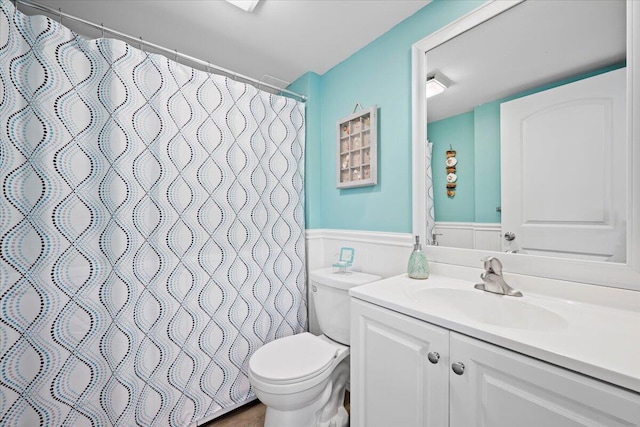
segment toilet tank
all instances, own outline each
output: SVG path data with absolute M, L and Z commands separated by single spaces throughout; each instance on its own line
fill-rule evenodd
M 380 276 L 358 272 L 334 273 L 333 267 L 310 271 L 309 280 L 310 285 L 314 298 L 314 304 L 319 325 L 322 333 L 331 339 L 345 345 L 350 345 L 350 322 L 349 297 L 348 292 L 350 288 L 382 279 Z

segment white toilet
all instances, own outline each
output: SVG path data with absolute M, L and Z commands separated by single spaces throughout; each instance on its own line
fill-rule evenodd
M 350 327 L 348 290 L 353 287 L 381 279 L 379 276 L 356 272 L 336 275 L 331 267 L 310 272 L 309 283 L 314 296 L 314 303 L 320 328 L 324 334 L 320 336 L 304 333 L 275 340 L 258 349 L 249 360 L 249 379 L 256 395 L 266 406 L 265 427 L 347 427 L 348 415 L 343 405 L 345 387 L 349 380 L 349 361 Z

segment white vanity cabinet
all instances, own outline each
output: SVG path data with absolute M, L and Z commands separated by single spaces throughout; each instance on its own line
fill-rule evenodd
M 449 331 L 445 329 L 351 298 L 351 427 L 376 427 L 447 426 L 449 417 L 448 397 L 449 383 L 449 371 L 445 368 L 449 363 Z M 430 362 L 428 357 L 437 362 Z
M 351 309 L 351 376 L 351 427 L 416 427 L 420 426 L 439 427 L 507 427 L 640 426 L 640 395 L 635 393 L 440 327 L 352 298 Z M 429 361 L 429 353 L 437 353 L 440 357 L 436 364 Z

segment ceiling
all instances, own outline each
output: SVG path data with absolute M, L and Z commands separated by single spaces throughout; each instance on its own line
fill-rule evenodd
M 234 71 L 281 87 L 286 85 L 268 76 L 291 82 L 306 72 L 324 73 L 429 3 L 432 0 L 261 0 L 251 14 L 223 0 L 35 0 L 42 4 L 128 34 Z M 64 25 L 90 38 L 100 37 L 101 32 L 86 25 L 63 19 Z M 21 5 L 20 10 L 28 14 L 43 13 Z
M 431 122 L 473 110 L 478 105 L 621 62 L 626 59 L 626 5 L 624 0 L 574 0 L 570 1 L 527 1 L 518 5 L 485 23 L 441 45 L 427 53 L 428 76 L 437 71 L 452 81 L 449 88 L 439 95 L 428 99 L 428 121 Z

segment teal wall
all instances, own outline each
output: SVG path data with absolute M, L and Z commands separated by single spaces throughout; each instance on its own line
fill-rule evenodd
M 434 122 L 429 123 L 427 129 L 428 139 L 434 144 L 432 164 L 434 191 L 435 221 L 498 223 L 502 220 L 495 208 L 501 205 L 500 145 L 500 105 L 505 102 L 624 67 L 627 63 L 621 63 L 581 74 L 478 106 L 472 111 Z M 449 149 L 450 143 L 456 151 L 459 162 L 457 167 L 458 183 L 455 198 L 450 199 L 446 197 L 446 172 L 444 168 L 445 151 Z
M 465 222 L 473 222 L 475 209 L 474 174 L 475 167 L 474 126 L 474 111 L 458 115 L 451 118 L 434 122 L 428 126 L 429 141 L 433 143 L 432 152 L 432 169 L 435 215 L 436 221 L 445 217 L 446 221 Z M 455 197 L 450 199 L 446 193 L 446 151 L 451 148 L 456 149 L 456 156 L 458 160 L 457 171 L 458 178 Z
M 321 78 L 317 73 L 307 72 L 287 88 L 298 93 L 305 94 L 308 98 L 305 105 L 306 144 L 305 151 L 305 220 L 306 228 L 322 228 L 322 179 L 320 159 L 321 155 L 320 133 L 321 113 Z
M 469 221 L 480 223 L 501 223 L 501 217 L 496 208 L 501 205 L 500 140 L 500 102 L 493 102 L 476 107 L 474 111 L 474 122 L 475 184 L 474 194 L 475 202 L 474 218 Z
M 499 223 L 501 219 L 495 207 L 500 206 L 500 105 L 501 101 L 495 101 L 477 107 L 472 111 L 429 123 L 427 129 L 428 138 L 433 144 L 432 166 L 435 221 Z M 445 152 L 451 147 L 455 150 L 458 161 L 456 173 L 458 177 L 455 198 L 449 198 L 446 194 Z
M 306 228 L 328 228 L 396 232 L 412 232 L 411 196 L 411 45 L 481 5 L 485 0 L 435 0 L 321 76 L 308 72 L 291 85 L 290 89 L 309 95 L 307 103 L 306 180 Z M 366 108 L 376 104 L 378 109 L 378 185 L 374 186 L 340 190 L 336 189 L 336 121 L 352 113 L 357 102 Z

